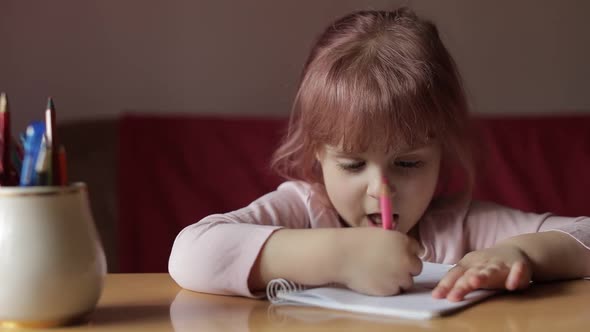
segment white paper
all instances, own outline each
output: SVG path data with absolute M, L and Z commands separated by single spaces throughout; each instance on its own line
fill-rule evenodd
M 383 315 L 414 319 L 430 319 L 469 305 L 493 294 L 494 291 L 478 290 L 467 295 L 463 301 L 457 302 L 452 302 L 445 299 L 436 299 L 432 297 L 431 290 L 453 265 L 447 265 L 424 262 L 422 273 L 414 278 L 415 284 L 413 288 L 398 295 L 383 297 L 365 295 L 344 288 L 326 287 L 314 288 L 296 292 L 277 294 L 278 298 L 293 303 L 308 305 L 360 313 Z

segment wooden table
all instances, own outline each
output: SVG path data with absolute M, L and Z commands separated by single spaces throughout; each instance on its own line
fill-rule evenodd
M 534 285 L 527 291 L 517 294 L 502 294 L 450 316 L 427 321 L 412 321 L 353 314 L 316 308 L 270 306 L 268 301 L 196 293 L 180 289 L 167 274 L 110 274 L 106 277 L 105 288 L 97 308 L 86 323 L 48 331 L 250 331 L 308 331 L 316 329 L 346 331 L 415 331 L 429 330 L 458 331 L 590 331 L 590 281 L 582 280 Z

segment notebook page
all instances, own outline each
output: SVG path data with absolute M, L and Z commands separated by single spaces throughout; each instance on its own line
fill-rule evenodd
M 437 284 L 443 277 L 453 265 L 441 264 L 427 262 L 423 262 L 423 267 L 422 271 L 419 275 L 414 277 L 414 287 L 434 289 Z
M 493 291 L 480 290 L 470 293 L 462 302 L 451 302 L 445 299 L 433 299 L 430 291 L 453 265 L 447 265 L 424 262 L 422 273 L 414 278 L 415 286 L 410 290 L 394 296 L 384 297 L 369 296 L 346 289 L 333 287 L 323 287 L 291 292 L 280 292 L 275 295 L 281 300 L 302 305 L 309 305 L 354 312 L 383 315 L 414 319 L 430 319 L 466 306 L 493 294 Z
M 358 293 L 347 289 L 323 287 L 305 290 L 297 293 L 287 293 L 279 295 L 282 299 L 294 302 L 334 309 L 363 313 L 391 316 L 414 319 L 430 319 L 466 306 L 493 294 L 493 291 L 478 290 L 467 295 L 465 300 L 458 302 L 452 302 L 445 299 L 434 299 L 429 289 L 417 289 L 393 296 L 384 297 L 370 296 Z

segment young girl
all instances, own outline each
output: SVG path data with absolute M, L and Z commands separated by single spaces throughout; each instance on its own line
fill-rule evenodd
M 489 203 L 471 201 L 469 197 L 474 175 L 470 144 L 467 104 L 456 67 L 432 23 L 420 19 L 407 8 L 392 12 L 370 11 L 355 12 L 331 24 L 317 42 L 306 63 L 294 105 L 287 135 L 274 157 L 274 167 L 289 181 L 242 209 L 229 213 L 212 215 L 186 228 L 177 236 L 169 261 L 170 275 L 183 287 L 194 291 L 260 297 L 269 280 L 280 277 L 307 285 L 338 283 L 356 291 L 373 295 L 392 295 L 412 286 L 412 277 L 420 273 L 423 261 L 456 264 L 432 292 L 434 297 L 458 301 L 477 288 L 514 289 L 526 288 L 531 280 L 552 280 L 590 276 L 590 217 L 568 218 L 527 213 Z M 459 165 L 466 176 L 466 195 L 455 199 L 435 197 L 438 179 L 454 165 Z M 394 231 L 381 229 L 379 198 L 382 185 L 387 185 L 392 193 L 393 217 L 398 229 Z

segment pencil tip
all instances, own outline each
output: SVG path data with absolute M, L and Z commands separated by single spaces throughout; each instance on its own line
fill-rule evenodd
M 6 94 L 3 92 L 1 92 L 0 95 L 0 113 L 3 113 L 8 111 L 8 103 Z
M 47 109 L 51 110 L 55 110 L 54 103 L 52 97 L 49 97 L 47 103 Z

